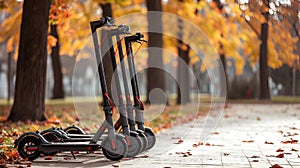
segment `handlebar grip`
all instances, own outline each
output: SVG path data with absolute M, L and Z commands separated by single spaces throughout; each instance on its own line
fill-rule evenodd
M 142 38 L 144 38 L 144 35 L 139 32 L 138 31 L 135 35 L 137 39 L 135 40 L 137 41 L 144 42 L 148 42 Z
M 130 29 L 130 27 L 126 25 L 119 25 L 118 27 L 118 31 L 123 34 L 131 34 Z

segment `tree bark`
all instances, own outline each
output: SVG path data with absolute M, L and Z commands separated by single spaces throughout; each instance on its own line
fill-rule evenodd
M 101 54 L 103 57 L 102 56 L 103 65 L 105 72 L 105 77 L 107 85 L 109 97 L 113 98 L 112 97 L 112 80 L 113 72 L 111 56 L 110 55 L 108 43 L 106 41 L 108 40 L 100 40 L 101 44 Z M 112 10 L 111 3 L 106 3 L 100 5 L 102 9 L 103 13 L 103 17 L 106 16 L 112 17 Z M 106 30 L 102 30 L 101 33 L 101 37 L 109 38 L 107 35 L 107 31 Z
M 189 57 L 189 53 L 190 47 L 188 46 L 187 45 L 186 49 L 182 49 L 182 47 L 178 46 L 180 47 L 177 47 L 179 59 L 178 57 L 178 72 L 177 70 L 178 78 L 178 92 L 177 90 L 178 95 L 177 100 L 177 104 L 185 104 L 190 102 L 190 93 L 189 73 L 189 64 L 190 60 Z M 183 45 L 186 45 L 184 44 L 180 43 Z
M 147 80 L 147 99 L 146 103 L 150 103 L 149 95 L 152 90 L 155 89 L 160 89 L 165 92 L 165 73 L 163 69 L 163 60 L 162 56 L 163 56 L 162 50 L 163 46 L 163 41 L 162 34 L 160 33 L 151 32 L 151 31 L 162 32 L 162 23 L 161 19 L 162 19 L 161 13 L 154 13 L 156 14 L 151 14 L 151 17 L 148 13 L 148 31 L 149 29 L 148 36 L 148 52 L 149 56 L 148 59 Z M 147 10 L 150 11 L 155 11 L 160 12 L 162 11 L 162 7 L 161 0 L 146 0 Z M 161 99 L 158 96 L 151 100 L 152 105 L 153 104 L 161 104 L 163 103 Z
M 268 22 L 261 24 L 261 40 L 262 42 L 260 46 L 260 51 L 259 64 L 260 72 L 259 70 L 260 78 L 260 99 L 270 99 L 270 95 L 268 79 L 269 75 L 268 68 L 268 54 L 267 50 L 268 50 L 267 46 L 268 34 Z M 266 20 L 268 20 L 268 14 L 264 14 L 266 15 Z
M 57 39 L 57 42 L 55 46 L 53 47 L 52 48 L 51 56 L 52 64 L 54 79 L 54 83 L 52 99 L 62 99 L 65 97 L 64 90 L 63 79 L 62 68 L 61 64 L 59 50 L 60 52 L 60 47 L 59 38 L 57 30 L 57 25 L 51 25 L 51 30 L 50 34 Z
M 36 120 L 41 121 L 46 119 L 44 114 L 45 108 L 45 90 L 47 58 L 47 44 L 48 30 L 49 12 L 51 1 L 49 0 L 24 0 L 23 9 L 20 39 L 16 78 L 15 95 L 14 103 L 9 116 L 8 120 L 16 122 L 17 121 L 25 121 L 29 120 L 33 121 Z
M 183 37 L 183 22 L 181 18 L 178 18 L 178 37 L 177 42 L 178 48 L 177 46 L 178 56 L 178 68 L 177 72 L 178 78 L 178 83 L 177 94 L 178 92 L 177 100 L 177 104 L 185 104 L 190 102 L 189 82 L 189 61 L 190 61 L 189 57 L 189 53 L 190 47 L 182 41 Z

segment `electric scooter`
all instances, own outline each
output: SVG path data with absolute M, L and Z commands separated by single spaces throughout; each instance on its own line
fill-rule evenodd
M 119 85 L 117 89 L 118 94 L 120 95 L 119 100 L 122 104 L 119 105 L 119 109 L 121 116 L 114 126 L 117 132 L 122 127 L 124 135 L 128 135 L 128 122 L 131 131 L 129 132 L 130 138 L 136 137 L 135 131 L 142 141 L 142 151 L 147 149 L 151 149 L 154 145 L 156 140 L 155 136 L 151 128 L 145 128 L 143 125 L 143 114 L 141 113 L 143 108 L 143 103 L 140 101 L 139 96 L 136 79 L 132 83 L 132 87 L 135 99 L 135 107 L 139 107 L 135 110 L 138 110 L 136 115 L 137 123 L 135 120 L 133 111 L 134 109 L 131 103 L 130 96 L 125 67 L 125 65 L 123 61 L 124 57 L 120 38 L 120 34 L 129 34 L 129 27 L 122 25 L 115 29 L 109 31 L 109 45 L 113 47 L 110 48 L 110 53 L 112 57 L 112 62 L 114 71 L 116 71 L 116 64 L 115 53 L 114 48 L 112 42 L 112 37 L 116 35 L 117 44 L 120 60 L 123 79 L 125 92 L 126 96 L 126 110 L 125 108 L 123 102 L 122 95 L 120 87 L 118 74 L 115 75 L 116 79 L 116 83 Z M 86 134 L 80 127 L 74 125 L 64 129 L 54 128 L 43 131 L 42 134 L 47 140 L 56 141 L 72 142 L 77 141 L 88 141 L 93 135 Z M 147 42 L 143 38 L 144 36 L 138 32 L 136 35 L 130 36 L 127 39 L 128 43 L 127 48 L 127 52 L 131 52 L 127 55 L 132 55 L 132 45 L 131 47 L 132 42 Z M 132 140 L 133 144 L 129 145 L 129 151 L 127 155 L 129 157 L 135 156 L 138 152 L 137 148 L 141 148 L 137 138 Z M 129 66 L 132 70 L 132 72 L 135 72 L 135 66 L 133 60 L 129 60 Z M 126 111 L 128 115 L 128 121 L 126 119 Z M 135 128 L 136 122 L 139 129 Z M 148 146 L 148 140 L 150 140 L 150 144 Z M 132 56 L 128 59 L 131 59 Z M 131 79 L 134 80 L 134 78 Z
M 137 80 L 135 65 L 133 57 L 132 43 L 137 42 L 139 43 L 146 42 L 144 39 L 144 35 L 140 33 L 136 33 L 135 35 L 125 37 L 125 42 L 128 65 L 131 79 L 131 83 L 134 100 L 134 105 L 132 105 L 130 98 L 130 94 L 129 92 L 125 67 L 124 61 L 124 57 L 120 40 L 120 36 L 116 33 L 116 39 L 118 43 L 118 49 L 120 60 L 123 79 L 125 92 L 126 96 L 126 108 L 128 116 L 128 121 L 130 130 L 137 132 L 143 141 L 144 146 L 142 151 L 151 149 L 156 143 L 156 138 L 154 133 L 151 128 L 144 126 L 144 117 L 143 115 L 144 105 L 140 99 L 140 97 Z M 67 133 L 85 134 L 83 130 L 76 126 L 72 126 L 63 130 Z M 122 123 L 120 118 L 116 123 L 115 127 L 117 131 Z M 115 55 L 114 49 L 110 49 L 111 55 Z M 134 116 L 133 110 L 134 110 L 136 114 L 135 118 Z M 78 136 L 74 136 L 70 135 L 75 138 Z M 137 124 L 137 129 L 135 128 Z M 146 136 L 146 140 L 145 137 L 143 137 Z M 113 63 L 114 65 L 114 60 Z
M 86 151 L 88 152 L 95 151 L 101 148 L 105 157 L 113 161 L 117 161 L 125 157 L 128 151 L 128 143 L 127 145 L 124 135 L 116 134 L 113 125 L 113 121 L 112 117 L 113 113 L 113 103 L 108 94 L 106 82 L 104 76 L 104 71 L 102 62 L 100 52 L 98 48 L 98 41 L 96 31 L 99 28 L 105 26 L 111 26 L 111 20 L 109 17 L 105 17 L 97 21 L 90 22 L 94 44 L 95 52 L 98 64 L 98 72 L 100 80 L 102 92 L 103 100 L 103 109 L 105 113 L 105 120 L 100 127 L 96 133 L 89 142 L 50 142 L 45 139 L 39 132 L 30 132 L 22 134 L 15 142 L 15 147 L 18 147 L 18 151 L 21 157 L 25 159 L 26 158 L 31 161 L 34 160 L 40 156 L 40 154 L 46 154 L 64 151 L 70 151 L 75 158 L 73 151 Z M 100 139 L 104 134 L 106 129 L 108 131 L 107 136 L 100 144 L 98 143 Z
M 148 144 L 147 138 L 143 131 L 139 130 L 136 129 L 132 127 L 132 123 L 129 131 L 128 125 L 129 122 L 132 122 L 133 115 L 132 106 L 130 102 L 130 97 L 129 98 L 129 99 L 126 98 L 126 106 L 123 102 L 123 95 L 121 89 L 118 71 L 117 69 L 116 54 L 113 44 L 113 36 L 117 37 L 116 38 L 117 44 L 117 49 L 120 58 L 123 57 L 122 41 L 120 39 L 120 35 L 124 34 L 125 33 L 119 31 L 120 29 L 116 30 L 115 28 L 115 30 L 111 30 L 109 33 L 109 38 L 108 42 L 110 47 L 111 45 L 110 52 L 114 74 L 114 76 L 116 81 L 117 89 L 118 98 L 120 105 L 119 103 L 119 108 L 120 114 L 127 117 L 120 117 L 118 121 L 116 122 L 115 127 L 116 131 L 120 130 L 121 128 L 121 123 L 127 123 L 126 127 L 122 126 L 123 131 L 124 133 L 124 128 L 128 129 L 128 130 L 125 131 L 135 132 L 139 134 L 138 135 L 142 141 L 142 147 L 141 152 L 146 150 L 145 149 L 147 148 Z M 126 97 L 130 96 L 129 93 L 128 85 L 127 80 L 124 64 L 123 65 L 122 74 L 124 86 L 125 93 L 125 97 Z M 128 34 L 130 34 L 130 28 L 127 26 L 123 25 L 122 27 L 128 31 L 127 35 Z M 126 122 L 124 121 L 122 120 L 126 120 Z
M 114 72 L 114 77 L 116 89 L 117 96 L 117 100 L 113 102 L 118 102 L 118 103 L 117 107 L 120 114 L 119 120 L 116 122 L 115 127 L 116 130 L 122 129 L 122 133 L 126 138 L 126 139 L 128 146 L 128 152 L 127 156 L 129 157 L 133 157 L 140 153 L 142 151 L 143 143 L 141 139 L 136 131 L 129 130 L 128 124 L 128 120 L 126 108 L 122 98 L 123 94 L 121 88 L 119 74 L 117 68 L 117 64 L 115 56 L 114 46 L 112 37 L 115 35 L 126 34 L 130 34 L 130 29 L 128 26 L 124 25 L 119 25 L 117 28 L 109 30 L 108 35 L 108 44 L 110 47 L 109 51 L 111 56 L 113 70 Z
M 127 82 L 126 69 L 125 71 L 124 57 L 121 43 L 119 33 L 115 33 L 118 44 L 118 49 L 120 60 L 123 79 L 125 92 L 126 96 L 126 108 L 128 116 L 128 120 L 129 126 L 131 131 L 136 131 L 142 139 L 144 147 L 142 151 L 151 149 L 155 145 L 156 139 L 155 135 L 151 128 L 144 126 L 144 117 L 143 115 L 144 105 L 140 99 L 140 97 L 137 80 L 135 65 L 133 57 L 132 47 L 132 43 L 137 42 L 139 43 L 146 42 L 144 39 L 144 35 L 140 33 L 136 33 L 135 35 L 125 37 L 126 52 L 128 56 L 128 63 L 131 80 L 131 83 L 134 100 L 134 105 L 132 105 L 130 98 L 129 87 Z M 83 130 L 76 126 L 72 126 L 63 130 L 68 133 L 85 134 Z M 121 125 L 121 117 L 115 124 L 116 131 Z M 115 55 L 114 48 L 110 48 L 111 55 Z M 115 58 L 112 58 L 113 62 L 115 68 L 116 66 Z M 133 110 L 134 110 L 136 114 L 135 118 L 134 116 Z M 77 135 L 72 137 L 77 138 Z M 119 83 L 119 79 L 118 81 L 115 83 Z M 112 47 L 112 42 L 110 44 Z M 137 129 L 135 128 L 137 124 Z
M 112 37 L 115 35 L 126 34 L 130 34 L 130 28 L 125 25 L 121 25 L 116 28 L 108 31 L 108 37 L 109 35 L 108 41 L 110 48 L 110 54 L 111 52 L 113 70 L 115 71 L 115 75 L 116 85 L 117 94 L 121 96 L 118 97 L 118 107 L 120 114 L 120 119 L 116 122 L 115 127 L 116 131 L 121 130 L 122 128 L 122 133 L 125 137 L 128 145 L 128 150 L 127 157 L 133 157 L 135 156 L 145 149 L 147 145 L 147 141 L 146 136 L 142 133 L 138 133 L 135 131 L 129 130 L 128 125 L 127 115 L 126 108 L 123 102 L 121 89 L 118 72 L 116 70 L 116 62 L 114 48 L 112 41 Z M 80 142 L 89 141 L 93 135 L 86 134 L 82 129 L 76 126 L 72 126 L 63 130 L 59 128 L 56 129 L 54 128 L 46 130 L 40 133 L 49 141 L 74 142 Z M 57 153 L 48 153 L 48 155 L 52 155 Z
M 156 142 L 156 138 L 154 133 L 151 128 L 147 127 L 144 126 L 144 118 L 143 114 L 144 110 L 144 105 L 142 101 L 140 99 L 140 95 L 138 87 L 137 78 L 137 74 L 133 57 L 134 57 L 132 49 L 132 43 L 136 42 L 140 43 L 147 42 L 143 39 L 144 35 L 140 33 L 136 33 L 135 35 L 125 37 L 125 44 L 126 48 L 128 65 L 130 74 L 132 90 L 133 94 L 135 115 L 135 120 L 138 130 L 142 130 L 146 136 L 148 141 L 148 145 L 146 149 L 147 150 L 151 149 L 155 144 Z M 135 126 L 133 121 L 129 121 L 130 128 L 132 128 L 132 130 Z M 125 98 L 129 99 L 128 102 L 130 101 L 130 94 L 128 98 L 128 96 Z M 123 62 L 123 58 L 119 61 Z

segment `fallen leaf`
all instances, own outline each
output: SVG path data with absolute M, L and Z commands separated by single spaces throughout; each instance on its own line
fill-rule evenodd
M 293 151 L 298 152 L 298 150 L 293 148 L 290 150 Z
M 229 153 L 223 153 L 224 156 L 229 156 L 231 154 Z
M 211 134 L 219 134 L 219 132 L 214 132 Z
M 285 141 L 281 141 L 281 143 L 286 144 L 295 144 L 299 141 L 291 138 L 290 140 Z
M 52 157 L 50 156 L 48 156 L 43 159 L 47 160 L 52 160 Z
M 259 162 L 259 160 L 252 160 L 252 162 Z
M 119 165 L 111 165 L 114 167 L 119 167 Z
M 295 127 L 290 127 L 291 130 L 299 130 Z
M 256 141 L 252 140 L 243 140 L 242 142 L 248 143 L 252 143 Z
M 260 158 L 260 156 L 252 155 L 254 156 L 249 157 L 252 158 Z
M 189 152 L 186 152 L 184 153 L 190 156 L 193 155 Z
M 31 164 L 31 162 L 27 162 L 26 165 L 27 167 L 31 167 L 32 162 Z
M 284 150 L 280 148 L 275 151 L 277 152 L 283 152 Z
M 265 141 L 265 144 L 273 144 L 275 143 L 271 142 Z
M 283 167 L 277 164 L 273 165 L 271 165 L 273 166 L 269 168 L 283 168 Z
M 282 153 L 279 154 L 275 157 L 280 158 L 284 158 L 284 154 Z

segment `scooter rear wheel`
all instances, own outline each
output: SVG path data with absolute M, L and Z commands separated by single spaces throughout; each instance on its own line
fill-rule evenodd
M 151 128 L 145 128 L 144 134 L 146 135 L 148 141 L 148 145 L 146 149 L 147 150 L 151 149 L 155 144 L 156 142 L 156 138 L 154 133 Z
M 142 141 L 143 145 L 141 151 L 139 152 L 144 152 L 146 149 L 148 145 L 147 135 L 146 137 L 145 133 L 141 132 L 137 132 L 140 133 L 138 135 Z
M 112 143 L 109 137 L 106 138 L 101 144 L 102 149 L 103 153 L 107 159 L 111 160 L 112 161 L 118 161 L 124 158 L 127 154 L 128 150 L 128 146 L 125 139 L 121 136 L 117 134 L 116 137 L 115 141 L 114 143 L 115 147 L 113 150 Z
M 126 156 L 127 157 L 133 157 L 139 154 L 141 151 L 143 147 L 142 141 L 140 137 L 138 136 L 126 136 L 126 140 L 128 137 L 127 145 L 128 143 L 128 152 Z
M 21 139 L 18 145 L 18 151 L 20 156 L 24 159 L 26 159 L 26 158 L 30 161 L 32 161 L 36 159 L 40 156 L 40 152 L 38 151 L 37 146 L 41 144 L 41 143 L 38 137 L 32 135 L 28 135 Z M 29 149 L 32 148 L 31 150 Z M 33 149 L 36 148 L 35 150 Z
M 70 126 L 62 130 L 67 134 L 85 134 L 85 132 L 80 128 L 76 126 Z

